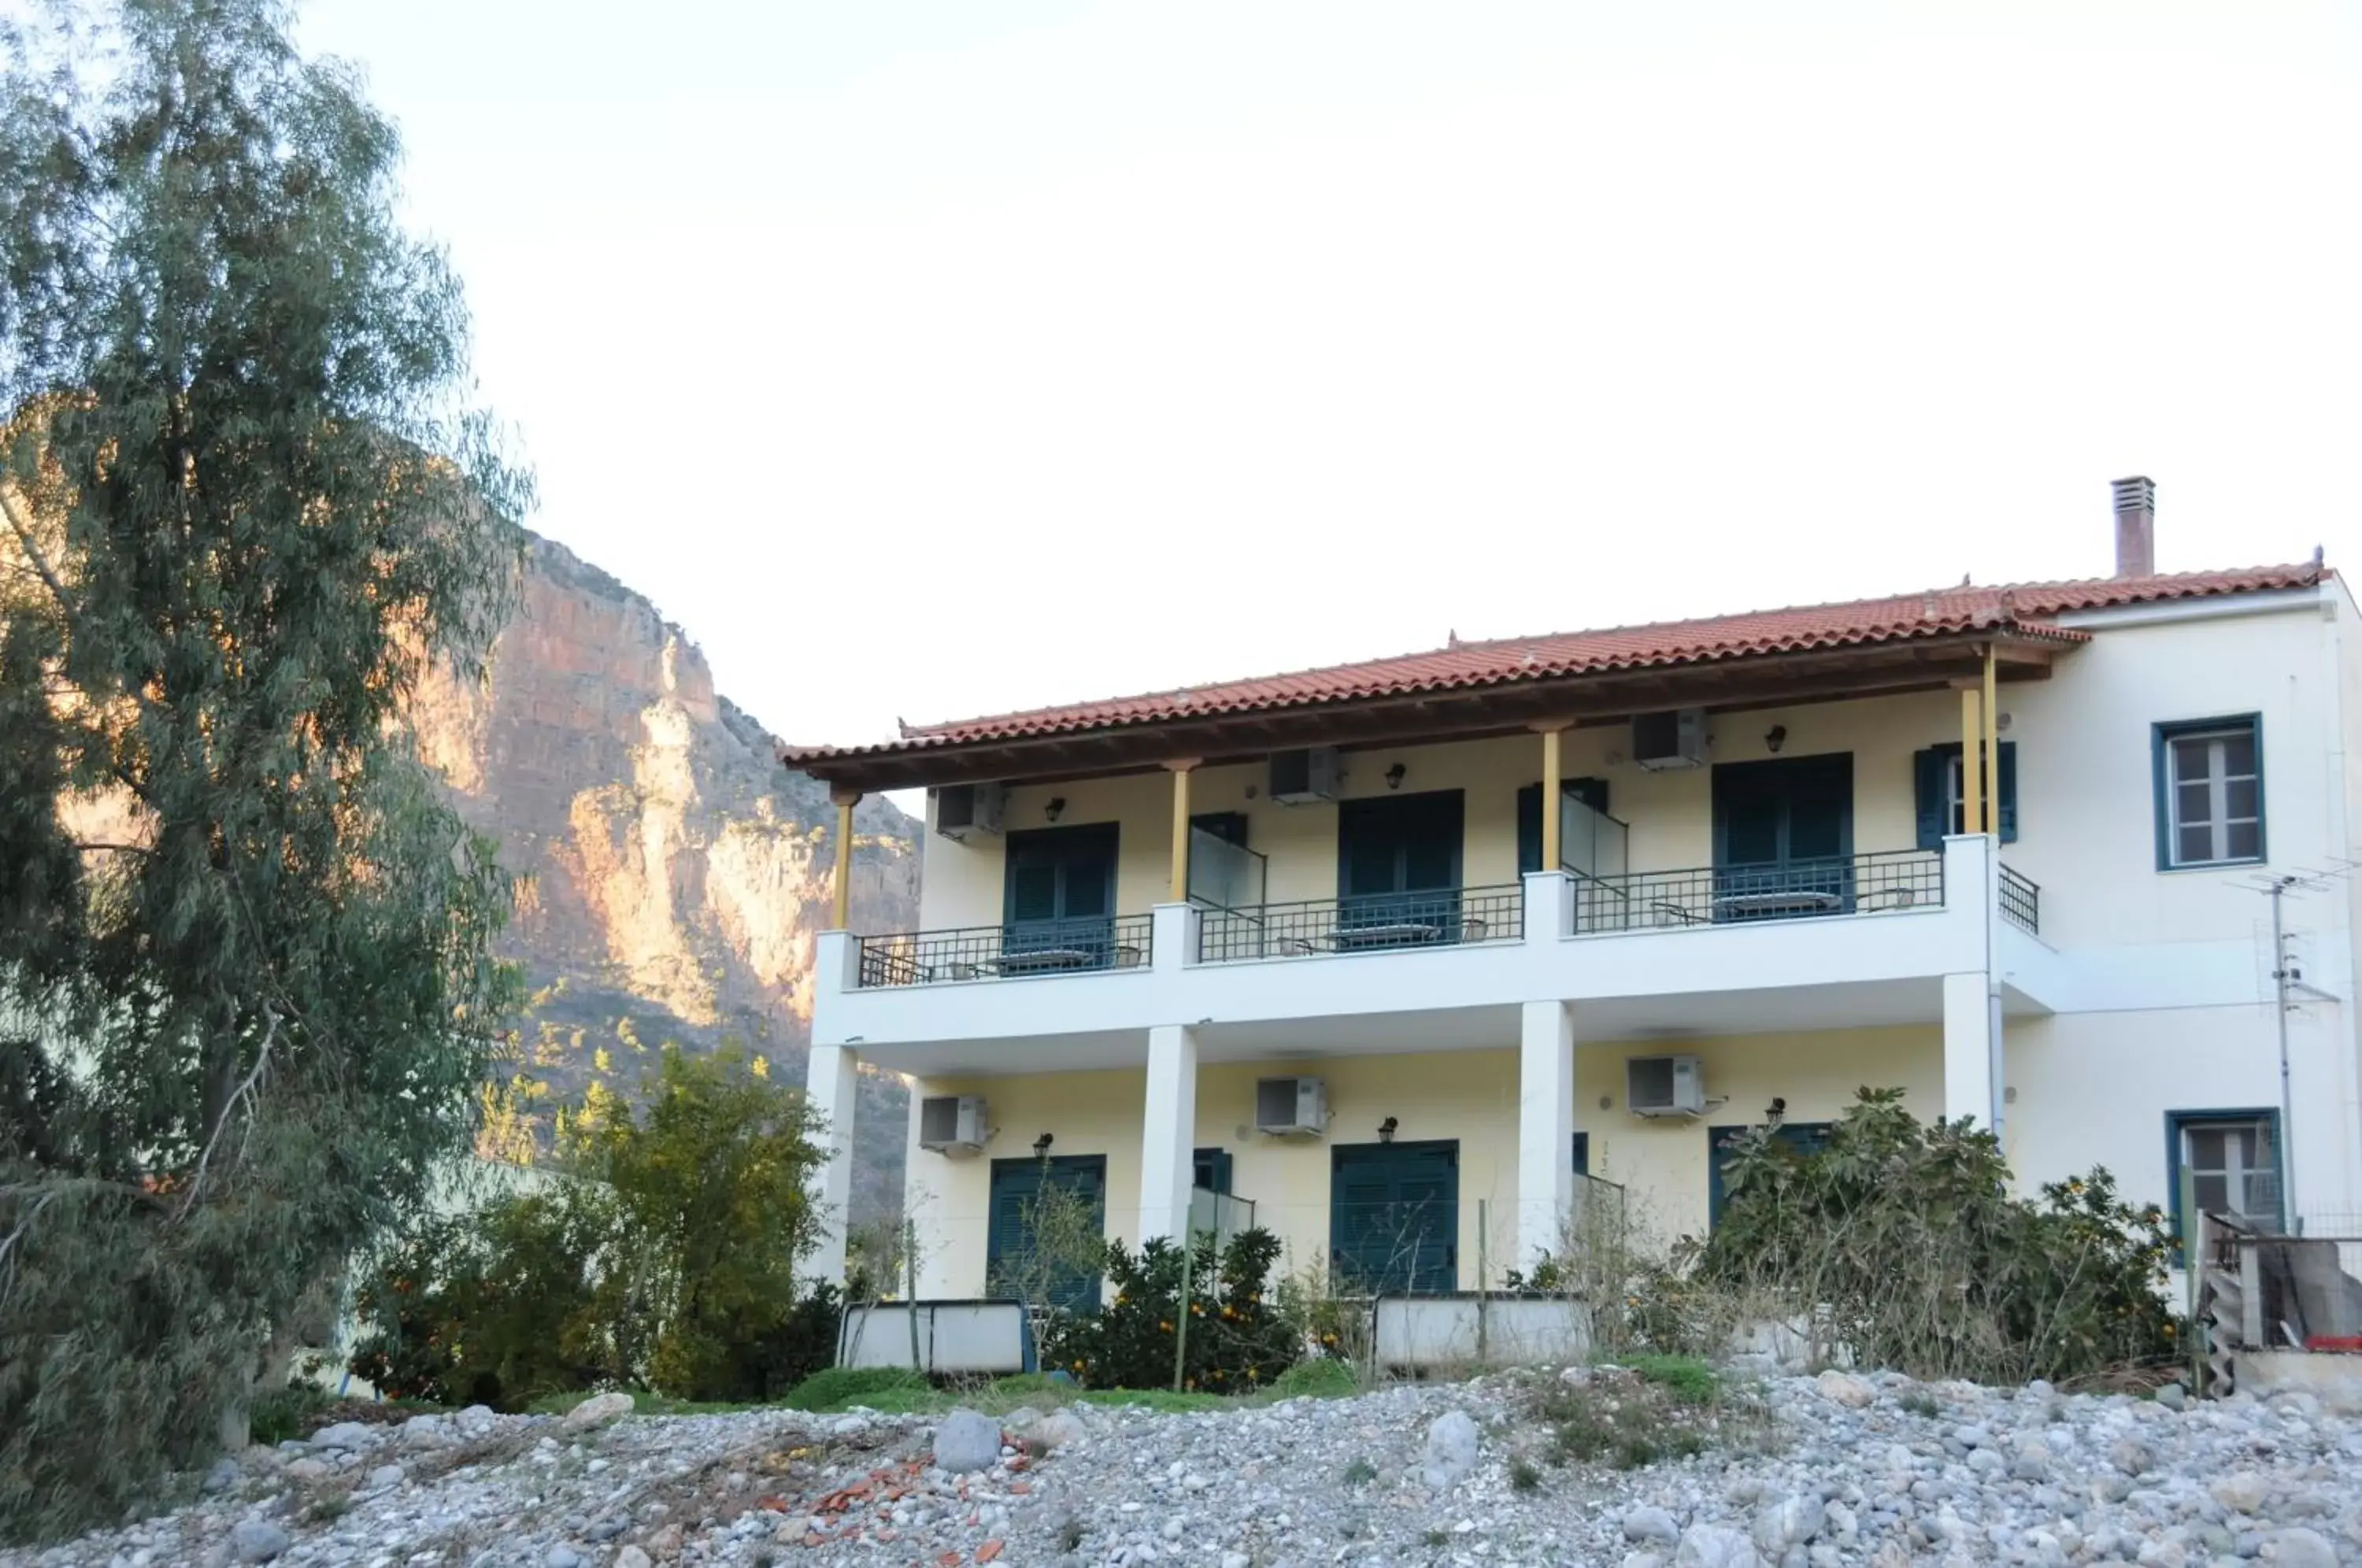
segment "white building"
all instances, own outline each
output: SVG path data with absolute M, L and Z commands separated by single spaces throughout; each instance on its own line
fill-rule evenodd
M 1995 1126 L 2024 1187 L 2106 1165 L 2133 1198 L 2171 1203 L 2187 1167 L 2203 1203 L 2273 1224 L 2350 1227 L 2362 1209 L 2352 880 L 2338 878 L 2361 810 L 2362 623 L 2344 582 L 2321 564 L 2155 575 L 2149 483 L 2118 484 L 2118 576 L 2082 582 L 1944 589 L 1880 600 L 1443 648 L 1417 656 L 915 729 L 894 744 L 791 754 L 848 804 L 866 790 L 929 788 L 921 932 L 829 932 L 819 945 L 811 1086 L 836 1139 L 826 1197 L 843 1204 L 856 1057 L 914 1079 L 909 1187 L 930 1297 L 984 1295 L 995 1259 L 1022 1249 L 1025 1198 L 1048 1178 L 1102 1206 L 1108 1232 L 1132 1242 L 1181 1231 L 1198 1188 L 1251 1202 L 1300 1265 L 1321 1258 L 1366 1286 L 1473 1287 L 1555 1243 L 1582 1175 L 1614 1181 L 1661 1234 L 1702 1230 L 1718 1204 L 1717 1141 L 1778 1110 L 1788 1136 L 1807 1139 L 1867 1086 L 1904 1088 L 1910 1110 Z M 2293 876 L 2280 953 L 2266 885 Z

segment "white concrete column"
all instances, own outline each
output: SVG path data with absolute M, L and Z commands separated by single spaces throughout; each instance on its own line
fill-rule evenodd
M 1187 1235 L 1193 1179 L 1198 1058 L 1195 1031 L 1180 1025 L 1164 1025 L 1150 1029 L 1142 1130 L 1140 1239 L 1183 1239 Z
M 1521 1020 L 1518 1179 L 1518 1214 L 1516 1266 L 1529 1269 L 1540 1253 L 1558 1252 L 1573 1195 L 1572 1152 L 1574 1086 L 1573 1020 L 1567 1004 L 1554 1000 L 1524 1002 Z
M 1573 881 L 1563 870 L 1551 869 L 1525 874 L 1522 879 L 1524 902 L 1524 937 L 1527 944 L 1556 944 L 1573 931 Z
M 1980 1130 L 1997 1130 L 1999 1105 L 1998 1042 L 1994 1039 L 1995 1010 L 1988 974 L 1980 971 L 1945 975 L 1943 981 L 1943 1031 L 1944 1098 L 1942 1114 L 1948 1120 L 1972 1116 Z
M 826 1156 L 813 1176 L 810 1192 L 822 1236 L 820 1245 L 801 1265 L 809 1279 L 842 1285 L 844 1274 L 858 1061 L 857 1054 L 848 1046 L 815 1044 L 809 1047 L 807 1097 L 810 1107 L 825 1123 L 817 1136 Z
M 859 938 L 847 931 L 825 931 L 815 937 L 812 999 L 811 1038 L 819 1040 L 842 1038 L 845 1031 L 839 1025 L 837 1010 L 840 999 L 857 987 L 859 965 Z
M 1198 934 L 1199 911 L 1196 906 L 1184 903 L 1164 903 L 1153 906 L 1150 965 L 1159 973 L 1175 974 L 1198 963 Z

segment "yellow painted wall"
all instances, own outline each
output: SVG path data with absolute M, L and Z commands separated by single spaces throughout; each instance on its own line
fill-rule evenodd
M 1198 1073 L 1196 1145 L 1231 1151 L 1234 1192 L 1257 1203 L 1256 1220 L 1282 1238 L 1291 1270 L 1325 1258 L 1329 1242 L 1330 1148 L 1375 1142 L 1379 1122 L 1395 1116 L 1400 1141 L 1456 1140 L 1460 1144 L 1460 1284 L 1477 1285 L 1480 1201 L 1492 1284 L 1515 1262 L 1518 1133 L 1518 1052 L 1507 1045 L 1496 1050 L 1207 1065 Z M 1757 1121 L 1774 1095 L 1786 1098 L 1790 1121 L 1832 1120 L 1862 1087 L 1902 1087 L 1917 1115 L 1938 1112 L 1942 1077 L 1939 1031 L 1920 1027 L 1578 1047 L 1575 1126 L 1589 1132 L 1592 1173 L 1627 1185 L 1636 1218 L 1661 1238 L 1703 1229 L 1706 1215 L 1707 1126 Z M 997 1136 L 985 1156 L 955 1159 L 911 1147 L 910 1205 L 922 1231 L 922 1292 L 944 1296 L 972 1296 L 984 1286 L 990 1160 L 1026 1157 L 1036 1136 L 1053 1133 L 1052 1154 L 1106 1156 L 1109 1234 L 1137 1244 L 1142 1070 L 927 1081 L 919 1093 L 987 1095 Z M 1727 1102 L 1697 1121 L 1637 1120 L 1624 1111 L 1625 1058 L 1670 1051 L 1701 1056 L 1709 1097 Z M 1254 1080 L 1268 1076 L 1319 1076 L 1326 1081 L 1332 1122 L 1325 1140 L 1281 1140 L 1253 1132 Z
M 1709 720 L 1710 758 L 1728 762 L 1768 758 L 1767 732 L 1784 725 L 1784 757 L 1848 751 L 1855 757 L 1855 845 L 1860 851 L 1908 849 L 1916 844 L 1912 752 L 1959 738 L 1959 703 L 1949 692 L 1718 715 Z M 1540 777 L 1540 737 L 1521 735 L 1436 745 L 1345 753 L 1341 800 L 1386 794 L 1385 772 L 1398 763 L 1406 768 L 1401 793 L 1462 790 L 1465 819 L 1463 886 L 1492 886 L 1517 880 L 1516 791 Z M 1618 723 L 1568 733 L 1562 765 L 1565 777 L 1602 777 L 1609 782 L 1611 813 L 1630 824 L 1629 864 L 1633 870 L 1681 869 L 1708 865 L 1712 860 L 1710 768 L 1649 772 L 1629 762 L 1628 728 Z M 1142 912 L 1168 896 L 1172 778 L 1163 772 L 1010 789 L 1006 821 L 1011 830 L 1049 826 L 1045 807 L 1053 798 L 1065 801 L 1057 826 L 1112 822 L 1119 826 L 1119 911 Z M 1334 801 L 1284 807 L 1264 795 L 1267 768 L 1258 763 L 1199 770 L 1192 778 L 1192 812 L 1242 812 L 1249 818 L 1249 846 L 1268 857 L 1267 900 L 1275 902 L 1335 897 L 1338 811 Z M 926 843 L 922 921 L 927 930 L 993 924 L 1002 918 L 1003 840 L 986 834 L 958 843 L 930 833 Z

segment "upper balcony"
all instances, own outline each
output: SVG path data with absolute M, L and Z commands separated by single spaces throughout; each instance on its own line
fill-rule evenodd
M 883 1066 L 911 1071 L 1027 1071 L 1116 1064 L 1157 1025 L 1220 1026 L 1269 1044 L 1330 1040 L 1382 1047 L 1514 1041 L 1517 1005 L 1544 999 L 1575 1002 L 1591 1038 L 1938 1020 L 1944 976 L 1985 970 L 1998 944 L 2028 944 L 2039 890 L 2003 868 L 1988 837 L 1948 838 L 1939 851 L 1874 851 L 1786 868 L 1529 874 L 1518 882 L 1390 896 L 1264 902 L 1239 908 L 1169 903 L 1138 914 L 948 931 L 822 937 L 814 1038 L 856 1045 Z M 2038 994 L 2018 991 L 2014 1005 L 2038 1010 Z

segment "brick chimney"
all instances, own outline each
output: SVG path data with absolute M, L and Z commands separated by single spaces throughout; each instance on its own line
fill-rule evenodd
M 2155 485 L 2147 476 L 2116 480 L 2112 486 L 2115 523 L 2115 578 L 2153 576 L 2155 569 L 2154 527 L 2155 522 Z

